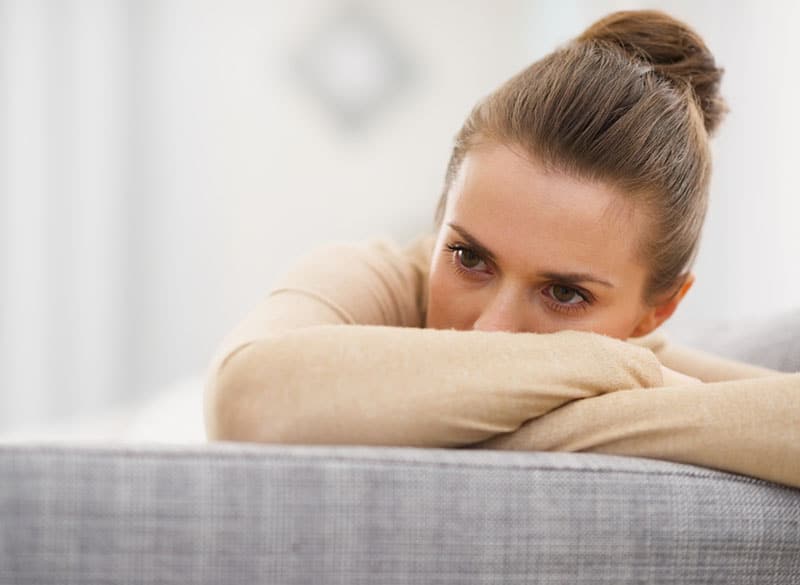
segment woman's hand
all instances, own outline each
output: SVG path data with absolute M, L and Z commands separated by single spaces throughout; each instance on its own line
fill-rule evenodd
M 702 384 L 703 382 L 697 378 L 692 377 L 669 368 L 661 364 L 661 368 L 663 377 L 663 386 L 673 386 L 695 384 Z

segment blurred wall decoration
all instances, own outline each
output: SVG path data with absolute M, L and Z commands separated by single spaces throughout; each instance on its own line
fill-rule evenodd
M 294 61 L 299 80 L 315 94 L 346 129 L 356 131 L 368 123 L 381 108 L 403 96 L 403 92 L 413 78 L 413 65 L 405 55 L 404 49 L 384 23 L 378 20 L 370 3 L 353 2 L 336 7 L 335 11 L 310 38 L 301 40 L 302 44 Z
M 0 430 L 69 417 L 155 394 L 174 382 L 201 375 L 219 339 L 267 292 L 273 280 L 301 254 L 322 242 L 388 236 L 402 242 L 431 227 L 452 138 L 474 102 L 521 68 L 577 34 L 595 19 L 616 9 L 655 7 L 689 21 L 705 38 L 727 72 L 722 89 L 733 110 L 714 142 L 715 162 L 711 209 L 696 270 L 699 280 L 669 327 L 677 334 L 706 321 L 765 316 L 798 305 L 800 240 L 795 224 L 800 211 L 793 165 L 800 151 L 800 74 L 793 65 L 800 52 L 792 40 L 800 8 L 792 4 L 710 1 L 518 0 L 426 0 L 351 2 L 327 0 L 0 0 Z

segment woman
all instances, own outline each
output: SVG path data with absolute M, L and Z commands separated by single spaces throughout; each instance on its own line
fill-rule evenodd
M 209 438 L 266 442 L 367 444 L 593 451 L 664 458 L 726 469 L 800 486 L 800 433 L 795 422 L 800 403 L 800 378 L 667 345 L 656 329 L 672 314 L 695 280 L 691 272 L 706 211 L 711 164 L 708 141 L 726 110 L 717 88 L 722 72 L 696 32 L 661 12 L 617 12 L 594 24 L 575 41 L 531 65 L 477 105 L 456 137 L 432 234 L 424 234 L 402 249 L 385 240 L 327 246 L 305 257 L 224 341 L 208 373 L 206 420 Z

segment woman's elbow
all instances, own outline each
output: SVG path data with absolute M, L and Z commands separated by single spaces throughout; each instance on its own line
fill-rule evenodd
M 209 441 L 255 442 L 264 443 L 280 442 L 281 428 L 285 426 L 285 418 L 271 399 L 272 394 L 270 380 L 263 375 L 269 371 L 270 352 L 261 347 L 258 352 L 254 351 L 256 343 L 253 343 L 238 349 L 210 372 L 205 386 L 204 413 L 206 436 Z

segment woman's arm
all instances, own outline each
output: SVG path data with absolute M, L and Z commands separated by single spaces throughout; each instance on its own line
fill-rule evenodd
M 549 334 L 440 330 L 363 325 L 324 325 L 268 332 L 233 351 L 211 375 L 207 388 L 207 428 L 210 439 L 286 443 L 359 444 L 452 447 L 478 441 L 517 429 L 524 421 L 550 411 L 570 401 L 622 389 L 656 386 L 661 383 L 661 366 L 650 351 L 600 335 L 571 331 Z
M 663 382 L 660 365 L 651 351 L 597 334 L 568 331 L 549 335 L 422 329 L 419 308 L 427 271 L 407 259 L 414 255 L 396 253 L 385 247 L 334 245 L 308 256 L 239 324 L 223 342 L 209 370 L 206 392 L 206 422 L 209 439 L 257 442 L 458 446 L 517 429 L 524 422 L 573 400 L 623 389 L 656 386 Z
M 800 374 L 784 374 L 771 377 L 686 386 L 624 391 L 572 402 L 537 419 L 527 422 L 517 430 L 470 446 L 475 448 L 521 450 L 581 451 L 654 458 L 699 465 L 752 476 L 800 488 Z
M 714 382 L 771 376 L 786 373 L 755 365 L 728 359 L 702 351 L 673 343 L 659 330 L 649 335 L 639 338 L 632 338 L 627 341 L 651 350 L 663 365 L 670 369 L 705 382 Z
M 662 364 L 674 370 L 699 379 L 704 382 L 713 382 L 763 377 L 777 375 L 784 373 L 752 364 L 736 361 L 684 346 L 668 343 L 656 354 Z

